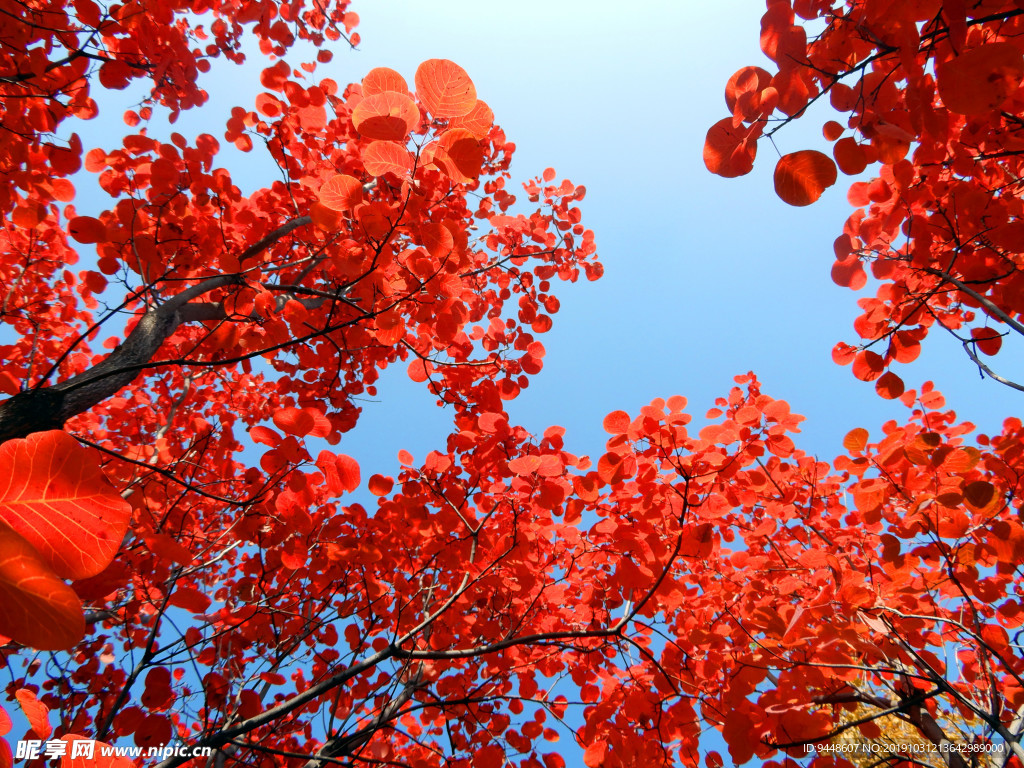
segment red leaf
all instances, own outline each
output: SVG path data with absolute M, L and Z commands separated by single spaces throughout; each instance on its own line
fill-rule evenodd
M 849 258 L 834 262 L 831 272 L 832 279 L 837 285 L 849 288 L 853 290 L 859 290 L 866 285 L 867 277 L 860 260 L 856 255 Z
M 833 185 L 837 179 L 836 165 L 829 157 L 815 150 L 803 150 L 782 156 L 776 167 L 774 177 L 775 190 L 783 201 L 793 206 L 805 206 L 817 201 L 825 189 Z
M 16 691 L 15 696 L 32 730 L 38 738 L 45 741 L 52 735 L 52 727 L 49 722 L 49 709 L 39 700 L 34 692 L 24 687 Z
M 966 51 L 952 59 L 941 63 L 936 68 L 939 95 L 947 109 L 958 114 L 978 114 L 998 107 L 1016 90 L 1024 77 L 1024 54 L 1013 42 L 996 42 L 983 45 Z
M 467 183 L 479 176 L 484 157 L 480 142 L 470 131 L 463 129 L 453 129 L 444 133 L 433 147 L 432 161 L 436 164 L 456 183 Z
M 823 125 L 823 135 L 826 140 L 831 141 L 835 141 L 839 139 L 844 131 L 844 129 L 842 125 L 836 121 L 830 120 Z
M 858 353 L 854 359 L 852 369 L 854 375 L 859 379 L 863 381 L 872 381 L 878 378 L 884 369 L 884 359 L 876 353 L 869 350 L 863 350 Z
M 342 212 L 334 210 L 319 202 L 314 202 L 310 205 L 309 214 L 314 224 L 320 229 L 326 232 L 334 232 L 341 228 L 345 218 Z M 392 144 L 389 146 L 396 146 Z
M 978 350 L 984 354 L 991 356 L 997 354 L 1001 348 L 1002 336 L 999 332 L 991 328 L 986 328 L 976 327 L 971 329 L 971 335 Z
M 468 131 L 481 140 L 487 136 L 494 121 L 494 116 L 492 111 L 484 101 L 478 100 L 470 112 L 465 115 L 451 118 L 449 122 L 449 129 L 461 128 Z
M 168 599 L 168 604 L 182 608 L 194 614 L 204 614 L 210 606 L 212 601 L 208 595 L 201 591 L 191 587 L 177 587 Z
M 388 347 L 392 347 L 399 343 L 405 336 L 406 330 L 404 319 L 398 310 L 394 309 L 377 315 L 374 319 L 375 328 L 374 335 L 379 343 Z
M 679 553 L 683 558 L 704 559 L 709 557 L 714 547 L 714 526 L 710 523 L 702 523 L 694 526 L 686 526 L 681 533 L 681 543 Z
M 761 99 L 761 92 L 771 84 L 771 74 L 762 68 L 754 66 L 748 66 L 742 68 L 732 75 L 726 86 L 725 93 L 725 99 L 727 107 L 736 117 L 749 121 L 755 118 L 760 114 Z
M 430 365 L 421 359 L 417 358 L 410 363 L 408 367 L 408 374 L 411 380 L 418 383 L 422 383 L 426 381 L 432 369 Z
M 0 632 L 20 643 L 43 650 L 68 650 L 83 637 L 85 630 L 85 622 L 80 600 L 72 589 L 54 574 L 52 570 L 42 561 L 34 548 L 19 535 L 5 526 L 0 525 Z
M 626 433 L 630 425 L 631 421 L 629 416 L 625 411 L 617 410 L 607 415 L 603 421 L 603 427 L 608 434 L 617 435 Z
M 300 437 L 304 437 L 312 431 L 315 425 L 315 419 L 311 414 L 302 409 L 291 407 L 276 411 L 272 417 L 275 425 L 284 432 Z
M 68 233 L 78 242 L 84 244 L 91 244 L 106 241 L 106 228 L 99 220 L 91 217 L 79 216 L 70 220 L 68 224 Z
M 475 106 L 477 100 L 475 87 L 465 70 L 453 62 L 442 59 L 432 59 L 422 63 L 418 68 L 415 75 L 415 82 L 417 94 L 421 102 L 434 117 L 445 118 L 459 117 L 469 114 Z
M 880 396 L 886 399 L 894 399 L 903 394 L 905 388 L 904 383 L 900 377 L 891 371 L 888 371 L 878 379 L 875 386 L 876 391 Z
M 390 477 L 386 477 L 379 474 L 375 474 L 368 480 L 368 488 L 371 493 L 377 496 L 384 496 L 391 492 L 394 485 L 394 480 Z
M 0 445 L 0 487 L 0 521 L 7 524 L 37 550 L 43 561 L 60 577 L 78 579 L 97 574 L 107 566 L 120 546 L 131 516 L 131 508 L 104 476 L 94 452 L 79 445 L 72 437 L 61 431 L 32 433 L 28 438 L 11 440 Z
M 390 141 L 373 141 L 362 150 L 362 159 L 365 171 L 372 176 L 378 177 L 388 173 L 392 173 L 402 178 L 408 177 L 413 167 L 414 161 L 409 151 L 402 146 Z
M 990 509 L 999 498 L 994 486 L 990 482 L 978 480 L 970 483 L 965 486 L 963 490 L 963 497 L 968 506 L 974 511 L 978 513 L 984 513 L 991 510 Z
M 346 455 L 339 454 L 335 459 L 343 489 L 349 492 L 355 491 L 359 487 L 360 481 L 360 469 L 358 463 L 352 458 Z
M 404 78 L 395 70 L 385 67 L 379 67 L 370 70 L 361 82 L 363 97 L 387 91 L 402 93 L 408 93 L 408 85 Z
M 840 170 L 846 175 L 857 175 L 864 171 L 868 162 L 867 156 L 862 146 L 852 137 L 846 137 L 838 140 L 833 147 L 833 155 Z
M 172 727 L 168 717 L 160 714 L 150 714 L 144 718 L 135 733 L 134 739 L 136 744 L 141 748 L 161 747 L 169 743 L 172 737 Z
M 326 181 L 319 190 L 319 197 L 322 204 L 331 209 L 337 211 L 351 210 L 362 201 L 363 197 L 362 185 L 357 178 L 345 174 L 337 174 Z
M 403 93 L 392 91 L 385 91 L 368 96 L 361 100 L 352 112 L 353 124 L 362 136 L 369 139 L 404 142 L 413 128 L 419 123 L 420 113 L 411 97 Z
M 732 118 L 726 118 L 717 122 L 708 130 L 703 152 L 704 163 L 710 172 L 728 178 L 744 175 L 751 171 L 757 150 L 756 138 L 750 128 L 734 125 Z
M 276 432 L 265 426 L 257 426 L 250 429 L 249 433 L 251 438 L 254 442 L 264 444 L 270 447 L 275 447 L 281 443 L 281 436 Z

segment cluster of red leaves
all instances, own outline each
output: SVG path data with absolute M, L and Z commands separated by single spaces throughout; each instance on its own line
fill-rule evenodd
M 16 337 L 3 351 L 1 427 L 29 392 L 74 404 L 66 429 L 102 455 L 102 474 L 58 431 L 8 441 L 0 451 L 0 470 L 17 479 L 0 498 L 0 618 L 16 641 L 71 649 L 43 666 L 15 641 L 1 647 L 16 698 L 37 737 L 201 746 L 245 765 L 324 765 L 335 760 L 413 766 L 561 768 L 566 760 L 546 745 L 572 729 L 588 766 L 699 764 L 706 725 L 719 728 L 736 763 L 760 759 L 829 737 L 843 707 L 896 708 L 924 732 L 943 706 L 981 718 L 1001 736 L 1024 703 L 1024 667 L 1012 636 L 1023 622 L 1016 565 L 1024 553 L 1021 507 L 1024 425 L 1010 418 L 999 435 L 974 440 L 930 386 L 905 393 L 880 353 L 853 354 L 855 369 L 913 408 L 907 425 L 885 424 L 876 442 L 857 428 L 831 466 L 794 445 L 801 419 L 746 374 L 693 435 L 681 396 L 604 418 L 609 440 L 595 461 L 568 451 L 556 426 L 536 438 L 510 422 L 503 408 L 543 367 L 542 335 L 560 306 L 551 284 L 602 275 L 577 205 L 585 191 L 547 171 L 524 187 L 534 210 L 522 214 L 507 186 L 512 148 L 465 71 L 446 59 L 423 62 L 413 80 L 381 67 L 348 88 L 278 60 L 261 73 L 265 92 L 230 115 L 223 138 L 244 151 L 268 150 L 281 179 L 245 195 L 217 163 L 218 139 L 141 132 L 85 154 L 84 165 L 114 202 L 94 217 L 52 204 L 62 175 L 42 149 L 52 124 L 24 125 L 23 167 L 3 225 L 3 318 Z M 1012 231 L 1015 196 L 991 160 L 1001 152 L 1012 167 L 1018 62 L 1009 7 L 866 2 L 842 10 L 815 0 L 770 2 L 761 42 L 781 72 L 744 68 L 727 86 L 728 117 L 708 133 L 707 166 L 727 176 L 746 172 L 775 109 L 791 117 L 826 90 L 850 110 L 859 143 L 832 122 L 824 129 L 844 173 L 881 159 L 882 177 L 849 227 L 838 275 L 853 275 L 867 252 L 906 282 L 946 256 L 964 210 Z M 403 450 L 397 475 L 363 477 L 357 459 L 336 451 L 382 371 L 397 362 L 452 410 L 454 426 L 445 446 L 417 461 Z M 133 2 L 88 29 L 85 5 L 59 44 L 69 57 L 2 81 L 2 88 L 36 87 L 24 104 L 62 103 L 64 91 L 39 78 L 138 46 L 158 102 L 184 108 L 196 76 L 174 44 L 150 49 Z M 218 42 L 255 21 L 266 51 L 279 56 L 297 30 L 314 41 L 350 20 L 295 4 L 213 8 Z M 990 308 L 1001 282 L 970 271 L 983 240 L 969 232 L 940 278 L 966 285 L 916 298 L 926 316 L 975 322 L 960 305 Z M 832 160 L 808 149 L 782 157 L 775 187 L 788 203 L 809 204 L 837 177 Z M 869 308 L 901 360 L 911 360 L 927 322 L 886 315 L 896 299 Z M 163 10 L 164 35 L 202 36 L 190 17 Z M 794 15 L 827 18 L 826 32 L 809 43 Z M 78 243 L 96 248 L 97 268 L 71 273 Z M 29 625 L 48 609 L 69 620 L 63 634 Z M 881 236 L 894 216 L 909 238 L 907 255 Z M 924 135 L 942 136 L 953 162 L 925 154 Z M 101 61 L 100 84 L 119 88 L 124 72 Z M 364 485 L 377 500 L 372 510 L 345 497 Z M 844 93 L 839 78 L 854 72 L 861 82 Z M 917 77 L 903 90 L 891 66 Z M 0 709 L 0 736 L 12 727 Z
M 104 89 L 123 89 L 136 79 L 152 81 L 151 92 L 141 113 L 130 112 L 124 117 L 129 126 L 149 117 L 155 104 L 171 109 L 171 122 L 181 110 L 204 105 L 208 96 L 199 86 L 200 75 L 210 70 L 211 61 L 222 56 L 236 63 L 243 63 L 242 38 L 246 29 L 258 39 L 261 53 L 281 56 L 299 40 L 318 46 L 344 38 L 356 45 L 359 35 L 352 33 L 359 17 L 346 11 L 348 2 L 338 0 L 305 9 L 302 4 L 266 1 L 224 2 L 197 0 L 190 2 L 135 0 L 107 7 L 90 0 L 15 2 L 4 1 L 4 22 L 0 29 L 0 121 L 4 134 L 22 138 L 4 141 L 0 154 L 0 213 L 16 215 L 22 223 L 44 220 L 48 203 L 71 201 L 75 189 L 66 178 L 82 168 L 82 144 L 76 133 L 61 141 L 57 134 L 67 118 L 93 119 L 99 111 L 91 92 L 96 79 Z M 332 55 L 325 49 L 317 61 L 329 61 Z
M 869 0 L 841 5 L 815 0 L 772 0 L 762 20 L 761 48 L 780 68 L 775 76 L 757 67 L 742 68 L 727 85 L 726 100 L 732 115 L 710 129 L 704 155 L 709 170 L 727 177 L 750 172 L 760 136 L 771 136 L 826 94 L 834 110 L 849 114 L 845 126 L 831 119 L 824 126 L 824 137 L 833 144 L 832 158 L 817 150 L 802 150 L 781 157 L 774 178 L 779 197 L 793 205 L 809 205 L 836 180 L 837 170 L 856 177 L 875 162 L 880 164 L 877 178 L 852 184 L 848 198 L 857 209 L 836 241 L 832 280 L 857 291 L 868 283 L 867 268 L 879 285 L 875 297 L 859 300 L 862 312 L 854 325 L 861 344 L 837 344 L 833 357 L 839 364 L 852 364 L 855 377 L 874 382 L 880 395 L 891 399 L 903 393 L 904 382 L 889 366 L 914 360 L 927 333 L 937 326 L 953 334 L 983 372 L 1014 387 L 983 361 L 998 352 L 1004 336 L 1023 332 L 1024 282 L 1019 255 L 1024 249 L 1024 217 L 1018 180 L 1024 170 L 1020 128 L 1024 105 L 1024 24 L 1019 3 L 1009 0 L 970 0 L 966 2 L 892 2 Z M 822 29 L 811 39 L 803 22 Z
M 23 126 L 26 138 L 12 147 L 27 175 L 12 180 L 12 213 L 3 223 L 4 318 L 15 340 L 4 346 L 3 389 L 9 394 L 46 389 L 70 399 L 115 374 L 134 383 L 74 412 L 66 429 L 103 452 L 103 472 L 119 491 L 102 503 L 121 522 L 98 531 L 122 550 L 89 569 L 62 567 L 92 542 L 42 532 L 32 544 L 57 553 L 38 564 L 24 547 L 3 563 L 4 599 L 46 570 L 30 605 L 4 606 L 1 631 L 40 648 L 72 646 L 69 675 L 49 675 L 31 663 L 9 692 L 36 691 L 60 722 L 55 732 L 156 747 L 176 738 L 223 747 L 233 738 L 280 750 L 312 753 L 337 734 L 312 729 L 309 715 L 325 706 L 344 721 L 375 716 L 380 696 L 428 673 L 395 650 L 381 651 L 392 618 L 416 647 L 445 632 L 440 616 L 409 626 L 409 600 L 423 608 L 434 574 L 465 573 L 464 553 L 428 522 L 416 536 L 406 506 L 432 487 L 392 494 L 394 479 L 372 476 L 367 487 L 403 511 L 402 523 L 335 501 L 363 485 L 357 460 L 311 442 L 335 444 L 357 423 L 360 397 L 373 394 L 379 373 L 399 361 L 462 419 L 497 413 L 541 370 L 545 351 L 537 336 L 547 331 L 560 306 L 551 284 L 601 276 L 591 232 L 583 228 L 577 203 L 586 192 L 548 170 L 525 187 L 535 210 L 518 213 L 507 170 L 512 149 L 464 70 L 448 60 L 428 60 L 416 72 L 414 93 L 400 73 L 378 68 L 347 89 L 280 61 L 264 69 L 254 109 L 235 108 L 223 136 L 245 152 L 264 146 L 281 169 L 282 179 L 246 196 L 216 162 L 220 142 L 212 136 L 155 138 L 145 131 L 125 136 L 120 147 L 90 148 L 83 162 L 114 202 L 95 217 L 62 208 L 45 186 L 62 175 L 39 149 L 57 125 Z M 140 45 L 157 58 L 153 100 L 176 109 L 201 103 L 187 54 L 165 39 L 202 37 L 201 27 L 156 14 L 150 36 L 148 15 L 126 7 L 94 37 L 76 19 L 63 44 L 75 55 L 44 72 L 106 56 Z M 293 6 L 215 8 L 214 32 L 227 53 L 245 24 L 258 20 L 257 34 L 291 43 L 294 27 L 266 26 L 277 12 L 329 34 L 336 20 Z M 67 89 L 47 91 L 34 74 L 4 85 L 27 88 L 25 104 L 58 103 Z M 96 249 L 96 268 L 73 274 L 77 243 Z M 60 466 L 41 464 L 35 486 L 65 482 Z M 495 515 L 492 547 L 500 547 L 515 510 Z M 142 359 L 136 352 L 156 327 L 164 334 Z M 105 61 L 98 74 L 103 87 L 122 87 L 111 72 Z M 25 473 L 31 462 L 11 459 L 2 464 L 6 473 Z M 12 452 L 31 452 L 34 437 L 6 442 Z M 79 511 L 57 511 L 68 529 L 83 522 Z M 82 100 L 93 71 L 83 69 L 75 86 Z M 371 733 L 350 749 L 380 750 Z M 445 472 L 443 459 L 430 459 L 422 472 Z M 238 455 L 246 446 L 257 449 L 256 467 Z M 378 727 L 390 729 L 402 710 L 394 708 Z M 285 708 L 278 719 L 261 714 L 277 704 Z M 103 480 L 78 478 L 95 492 Z M 12 664 L 17 645 L 3 649 Z M 55 620 L 33 625 L 47 611 Z

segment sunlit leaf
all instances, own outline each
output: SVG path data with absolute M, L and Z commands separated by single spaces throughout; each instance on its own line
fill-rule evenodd
M 319 190 L 319 198 L 321 203 L 328 208 L 337 211 L 351 210 L 362 201 L 363 197 L 362 185 L 358 179 L 346 174 L 336 174 L 326 181 Z
M 837 179 L 836 165 L 829 157 L 815 150 L 803 150 L 782 156 L 776 166 L 774 177 L 775 191 L 783 201 L 793 206 L 805 206 L 817 201 L 825 189 L 833 185 Z
M 434 117 L 449 118 L 464 116 L 471 112 L 477 101 L 476 90 L 472 81 L 464 69 L 451 61 L 443 59 L 432 59 L 424 62 L 418 67 L 415 77 L 416 91 L 421 102 Z

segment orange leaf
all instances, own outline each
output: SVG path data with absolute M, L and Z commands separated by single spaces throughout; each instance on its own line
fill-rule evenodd
M 388 91 L 403 93 L 408 93 L 408 85 L 404 78 L 395 70 L 385 67 L 379 67 L 370 70 L 361 82 L 363 95 L 364 97 Z
M 386 91 L 368 96 L 359 102 L 352 113 L 353 124 L 362 136 L 369 139 L 404 142 L 412 129 L 419 123 L 420 113 L 411 97 L 403 93 L 392 91 Z
M 120 546 L 131 516 L 131 508 L 104 476 L 93 451 L 84 448 L 62 430 L 33 433 L 28 438 L 9 440 L 0 446 L 0 477 L 7 477 L 0 484 L 0 519 L 26 540 L 57 575 L 63 578 L 81 579 L 97 574 L 107 566 Z
M 31 689 L 21 688 L 16 691 L 15 696 L 32 730 L 39 739 L 46 740 L 52 733 L 52 727 L 49 721 L 49 708 L 39 701 L 35 693 Z
M 315 202 L 310 205 L 309 214 L 314 224 L 320 229 L 326 232 L 331 232 L 336 231 L 341 228 L 344 220 L 343 212 L 334 210 L 319 202 Z
M 321 203 L 332 210 L 339 211 L 351 210 L 362 201 L 363 194 L 362 185 L 357 178 L 345 174 L 337 174 L 326 181 L 319 190 L 319 196 Z
M 843 441 L 843 445 L 850 453 L 859 453 L 865 448 L 869 435 L 868 431 L 863 428 L 855 428 L 846 435 Z
M 480 174 L 484 156 L 480 142 L 470 131 L 459 128 L 446 131 L 435 146 L 433 161 L 440 166 L 451 179 L 458 183 L 468 183 Z
M 378 177 L 388 173 L 393 173 L 401 178 L 408 177 L 413 165 L 413 159 L 409 151 L 402 146 L 390 141 L 373 141 L 363 149 L 362 154 L 363 165 L 367 173 L 373 176 Z
M 415 75 L 416 92 L 421 102 L 433 116 L 441 118 L 461 117 L 470 113 L 476 104 L 476 89 L 466 71 L 452 61 L 441 59 L 432 59 L 422 63 L 418 68 Z
M 832 159 L 817 150 L 803 150 L 782 156 L 776 167 L 774 177 L 775 190 L 783 201 L 793 206 L 806 206 L 816 201 L 825 189 L 833 185 L 837 179 L 837 169 Z
M 489 132 L 494 120 L 493 112 L 485 102 L 478 100 L 470 112 L 465 115 L 452 118 L 449 122 L 449 129 L 460 128 L 467 130 L 480 139 L 486 137 Z
M 85 630 L 84 614 L 79 599 L 72 589 L 54 574 L 32 546 L 22 537 L 8 527 L 0 524 L 0 632 L 18 642 L 42 650 L 68 650 L 83 637 Z
M 977 114 L 997 107 L 1018 88 L 1024 76 L 1024 54 L 1013 42 L 996 42 L 973 48 L 952 59 L 939 64 L 936 68 L 939 95 L 947 109 L 958 114 Z

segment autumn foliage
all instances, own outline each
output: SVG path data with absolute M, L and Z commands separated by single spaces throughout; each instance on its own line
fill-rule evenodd
M 518 190 L 509 181 L 513 149 L 467 72 L 450 60 L 426 60 L 411 74 L 378 67 L 350 86 L 320 75 L 332 41 L 354 40 L 357 18 L 344 5 L 130 3 L 106 9 L 87 1 L 16 9 L 0 25 L 0 117 L 11 140 L 0 149 L 4 334 L 0 416 L 0 626 L 8 677 L 0 737 L 209 748 L 217 765 L 565 766 L 573 740 L 586 766 L 723 764 L 722 739 L 733 762 L 795 760 L 840 765 L 822 746 L 854 728 L 869 740 L 895 715 L 924 744 L 995 744 L 1019 756 L 1024 708 L 1024 661 L 1019 651 L 1024 425 L 1015 417 L 987 436 L 960 422 L 931 384 L 908 391 L 890 364 L 911 362 L 930 328 L 957 333 L 971 357 L 996 354 L 1003 334 L 1016 330 L 1017 134 L 1024 107 L 1016 4 L 771 2 L 762 21 L 762 48 L 780 71 L 744 67 L 726 85 L 728 116 L 711 127 L 703 156 L 710 170 L 731 178 L 751 171 L 759 144 L 825 94 L 850 120 L 823 126 L 834 156 L 812 148 L 785 153 L 775 167 L 774 188 L 786 203 L 810 206 L 837 178 L 882 163 L 877 180 L 853 183 L 854 214 L 838 242 L 834 279 L 857 290 L 867 285 L 866 263 L 880 287 L 856 325 L 864 344 L 837 347 L 836 359 L 907 407 L 906 422 L 851 430 L 833 463 L 804 453 L 794 441 L 802 419 L 748 373 L 695 424 L 680 395 L 605 415 L 606 445 L 587 457 L 570 449 L 559 426 L 535 436 L 510 421 L 505 408 L 541 371 L 563 284 L 603 274 L 578 206 L 586 191 L 548 169 Z M 392 475 L 366 475 L 344 446 L 382 372 L 396 364 L 452 414 L 448 441 L 421 458 L 402 450 Z M 222 133 L 183 136 L 164 123 L 206 100 L 199 84 L 213 57 L 241 62 L 241 37 L 251 32 L 267 60 L 254 104 L 235 106 Z M 71 129 L 103 106 L 92 94 L 138 79 L 152 84 L 147 103 L 123 116 L 130 130 L 119 142 L 84 148 Z M 245 194 L 218 162 L 221 141 L 272 157 L 280 176 Z M 78 174 L 90 174 L 109 197 L 106 211 L 76 209 Z M 318 46 L 317 60 L 293 67 L 285 57 L 298 39 Z M 65 756 L 65 768 L 126 763 Z M 810 39 L 796 18 L 824 20 L 824 32 Z M 160 767 L 207 762 L 173 754 Z

